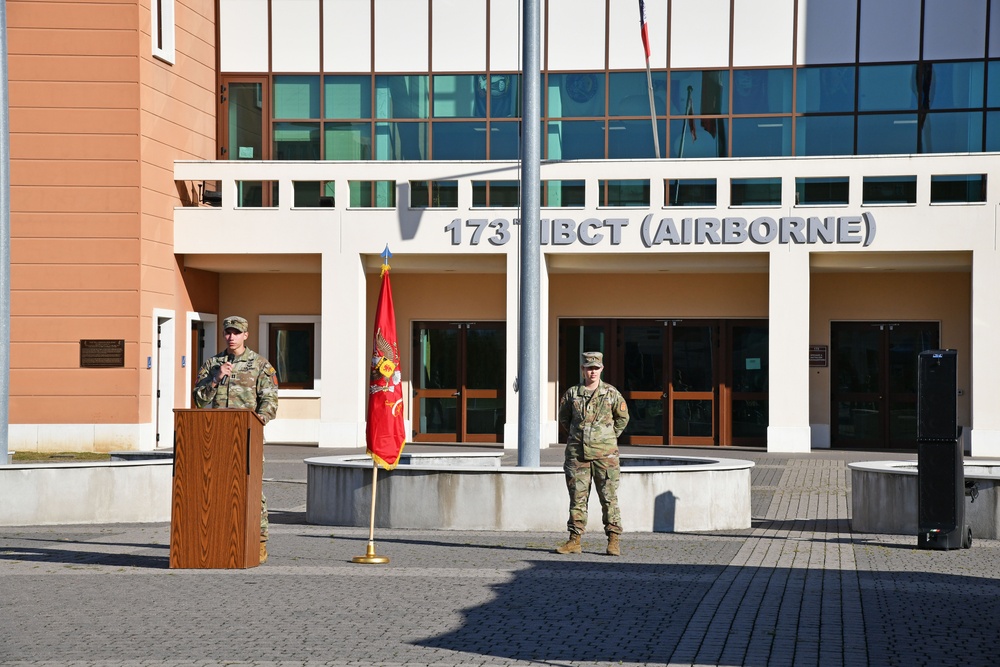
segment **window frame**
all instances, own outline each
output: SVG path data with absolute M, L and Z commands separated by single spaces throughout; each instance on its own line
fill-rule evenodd
M 151 0 L 150 7 L 151 20 L 150 29 L 151 50 L 152 56 L 171 65 L 175 64 L 176 55 L 175 34 L 175 0 Z
M 313 328 L 313 343 L 312 347 L 313 365 L 312 371 L 313 385 L 311 389 L 293 387 L 285 388 L 279 377 L 279 399 L 283 397 L 296 398 L 319 398 L 321 394 L 321 347 L 322 333 L 321 316 L 315 315 L 261 315 L 259 319 L 259 331 L 258 350 L 267 350 L 266 356 L 270 362 L 271 344 L 271 334 L 272 328 L 278 328 L 284 325 L 306 325 L 311 324 Z

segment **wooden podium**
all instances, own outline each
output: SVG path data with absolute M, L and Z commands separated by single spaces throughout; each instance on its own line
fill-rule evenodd
M 263 425 L 251 409 L 175 409 L 175 432 L 169 560 L 171 568 L 201 568 L 244 569 L 259 566 L 260 512 L 263 465 Z

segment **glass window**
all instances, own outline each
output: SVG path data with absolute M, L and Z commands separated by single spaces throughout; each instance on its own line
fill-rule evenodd
M 781 178 L 745 178 L 745 179 L 731 179 L 731 206 L 772 206 L 781 204 Z
M 655 146 L 651 121 L 647 120 L 613 120 L 609 123 L 608 142 L 608 157 L 613 159 L 620 158 L 631 158 L 635 159 L 661 157 L 663 153 L 662 145 L 665 140 L 665 123 L 657 122 L 658 141 L 661 147 L 659 156 L 655 155 Z
M 322 181 L 293 181 L 294 199 L 294 206 L 298 208 L 309 207 L 335 207 L 335 199 L 334 195 L 335 183 Z
M 319 123 L 308 123 L 276 122 L 273 129 L 274 141 L 274 148 L 273 155 L 275 160 L 320 160 L 320 136 Z
M 575 180 L 570 181 L 566 180 L 562 181 L 543 181 L 541 207 L 583 207 L 585 203 L 585 181 Z
M 601 159 L 605 158 L 604 139 L 604 121 L 549 121 L 547 125 L 547 135 L 548 159 Z
M 990 61 L 988 65 L 987 84 L 987 98 L 986 103 L 988 107 L 1000 107 L 1000 61 Z
M 847 205 L 849 201 L 849 177 L 816 177 L 796 178 L 795 184 L 796 190 L 796 204 L 805 206 L 816 205 Z
M 515 160 L 519 158 L 520 152 L 520 121 L 508 121 L 506 122 L 491 122 L 489 126 L 489 158 L 493 160 Z
M 880 176 L 878 177 L 863 177 L 863 204 L 916 204 L 916 176 Z
M 283 75 L 274 77 L 274 119 L 320 119 L 320 101 L 319 76 L 291 76 Z
M 805 116 L 796 118 L 796 137 L 795 154 L 801 156 L 826 155 L 851 155 L 854 151 L 854 115 L 843 115 L 841 116 Z
M 486 117 L 485 96 L 477 89 L 477 75 L 435 75 L 432 80 L 433 84 L 433 116 L 437 118 L 461 118 Z
M 985 146 L 985 151 L 992 152 L 996 152 L 1000 151 L 1000 112 L 988 112 L 987 117 L 986 137 Z
M 409 185 L 410 191 L 410 208 L 457 208 L 457 192 L 458 188 L 457 181 L 411 181 Z
M 325 145 L 325 151 L 324 160 L 372 160 L 371 131 L 371 123 L 364 122 L 362 123 L 324 123 Z
M 496 207 L 516 208 L 520 203 L 518 181 L 473 181 L 473 207 L 479 208 Z
M 650 114 L 649 91 L 649 81 L 645 72 L 611 72 L 609 76 L 609 116 L 637 116 L 649 118 Z M 657 115 L 664 115 L 666 107 L 666 71 L 651 72 L 651 77 L 653 88 L 653 98 Z
M 264 197 L 265 193 L 270 193 L 270 200 L 267 204 L 267 207 L 274 207 L 278 206 L 278 181 L 236 181 L 237 195 L 237 201 L 236 206 L 246 208 L 257 208 L 265 206 Z
M 648 207 L 650 203 L 650 186 L 648 180 L 599 180 L 600 200 L 599 205 L 603 207 Z
M 687 119 L 670 119 L 670 158 L 726 157 L 728 153 L 726 119 L 722 118 L 691 118 Z
M 716 179 L 669 179 L 667 183 L 667 206 L 715 206 L 717 202 L 717 184 Z
M 973 175 L 931 175 L 931 190 L 930 195 L 932 204 L 947 203 L 980 203 L 986 201 L 986 174 L 975 174 Z
M 350 206 L 354 208 L 394 208 L 396 203 L 396 186 L 395 181 L 349 181 L 350 199 Z
M 431 158 L 437 160 L 486 160 L 486 134 L 487 128 L 485 120 L 478 122 L 435 122 L 431 123 L 432 135 L 432 145 Z
M 383 75 L 375 77 L 375 117 L 382 119 L 415 119 L 428 118 L 429 102 L 428 75 Z
M 759 117 L 755 118 L 734 118 L 732 122 L 732 157 L 783 156 L 791 155 L 791 126 L 792 122 L 790 117 L 774 117 L 768 118 Z
M 571 73 L 548 75 L 548 116 L 552 118 L 569 117 L 592 117 L 605 115 L 604 73 L 575 72 Z
M 860 67 L 858 77 L 858 111 L 904 111 L 917 109 L 917 92 L 920 88 L 917 84 L 917 68 L 915 64 L 903 64 L 899 65 L 869 65 Z
M 917 114 L 881 114 L 879 115 L 862 115 L 858 117 L 857 144 L 856 154 L 861 155 L 892 154 L 909 154 L 917 152 Z
M 733 71 L 732 88 L 733 114 L 772 114 L 792 112 L 792 69 L 774 69 L 744 70 L 738 69 Z
M 311 323 L 270 323 L 269 330 L 268 360 L 272 362 L 277 372 L 279 387 L 283 389 L 314 389 L 315 343 L 315 325 Z
M 706 71 L 675 71 L 670 73 L 670 115 L 708 115 L 729 113 L 729 70 L 708 70 Z
M 855 67 L 816 67 L 802 68 L 797 71 L 796 113 L 821 113 L 850 112 L 854 110 L 855 84 Z
M 982 151 L 982 112 L 940 112 L 938 113 L 927 113 L 924 118 L 922 128 L 918 122 L 919 132 L 918 153 L 978 152 Z
M 375 124 L 375 160 L 427 160 L 428 127 L 426 122 L 384 122 Z
M 484 74 L 476 75 L 476 116 L 485 116 L 487 103 L 489 107 L 488 111 L 491 118 L 520 118 L 520 75 L 514 74 L 493 74 L 488 77 Z M 487 87 L 490 91 L 487 96 Z M 543 100 L 544 96 L 538 99 Z
M 343 76 L 328 76 L 324 78 L 325 110 L 325 118 L 334 119 L 371 119 L 371 77 L 366 75 L 345 75 Z
M 977 108 L 982 106 L 984 93 L 984 68 L 982 60 L 977 62 L 925 63 L 919 71 L 924 72 L 925 76 L 921 77 L 923 88 L 920 92 L 922 98 L 920 108 L 933 110 Z

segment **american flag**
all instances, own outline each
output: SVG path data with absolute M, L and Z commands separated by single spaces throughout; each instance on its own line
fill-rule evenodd
M 645 7 L 644 0 L 639 0 L 640 23 L 641 27 L 641 37 L 647 61 L 649 60 L 651 53 L 649 42 L 647 18 Z

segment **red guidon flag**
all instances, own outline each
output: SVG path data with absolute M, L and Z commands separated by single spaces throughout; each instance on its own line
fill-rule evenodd
M 641 37 L 646 59 L 648 61 L 651 55 L 651 51 L 649 42 L 647 16 L 646 13 L 644 0 L 639 0 L 640 25 L 641 31 Z
M 382 282 L 376 309 L 371 362 L 366 437 L 368 453 L 378 465 L 387 470 L 391 470 L 396 467 L 405 442 L 401 377 L 394 308 L 392 298 L 387 257 L 381 271 Z

